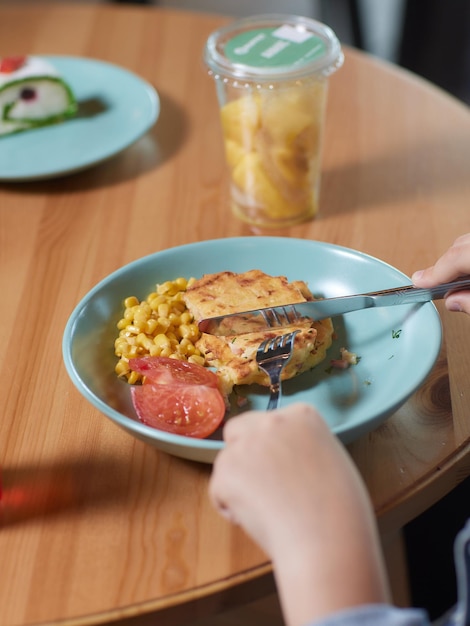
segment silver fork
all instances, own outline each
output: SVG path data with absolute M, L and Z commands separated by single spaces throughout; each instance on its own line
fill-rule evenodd
M 258 366 L 269 376 L 270 382 L 270 397 L 267 409 L 270 410 L 277 408 L 280 399 L 281 391 L 281 372 L 292 356 L 292 352 L 295 336 L 299 331 L 295 331 L 287 334 L 282 335 L 263 341 L 258 348 L 256 358 Z

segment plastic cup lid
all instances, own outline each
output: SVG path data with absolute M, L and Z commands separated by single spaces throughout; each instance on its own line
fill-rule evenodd
M 207 41 L 204 53 L 204 61 L 216 78 L 228 78 L 261 81 L 295 79 L 305 78 L 311 75 L 328 76 L 342 65 L 344 59 L 340 44 L 334 32 L 327 26 L 310 18 L 288 15 L 269 14 L 245 18 L 236 21 L 212 33 Z

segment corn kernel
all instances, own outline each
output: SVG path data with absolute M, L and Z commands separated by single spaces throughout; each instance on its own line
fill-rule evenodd
M 204 366 L 205 364 L 205 360 L 203 356 L 199 355 L 193 355 L 188 358 L 188 362 Z
M 158 316 L 162 318 L 168 318 L 170 313 L 170 308 L 168 303 L 163 303 L 158 305 Z
M 129 358 L 134 358 L 138 356 L 139 354 L 138 350 L 138 346 L 134 345 L 131 345 L 126 356 Z
M 131 371 L 128 378 L 128 382 L 131 384 L 134 384 L 143 378 L 142 377 L 138 372 L 132 371 Z
M 179 290 L 180 291 L 185 291 L 187 287 L 187 282 L 186 278 L 182 277 L 177 277 L 179 278 L 175 279 L 174 283 Z
M 154 318 L 149 318 L 146 322 L 144 327 L 143 330 L 146 334 L 151 335 L 153 335 L 156 330 L 158 326 L 158 321 Z
M 144 334 L 146 333 L 140 333 L 137 337 L 137 345 L 140 347 L 145 348 L 145 350 L 150 351 L 150 349 L 154 344 L 151 338 L 146 335 Z
M 127 327 L 131 322 L 132 321 L 124 318 L 123 318 L 117 323 L 117 327 L 120 331 L 121 330 Z
M 150 306 L 146 303 L 143 303 L 135 308 L 134 317 L 135 323 L 140 322 L 146 322 L 151 314 L 151 310 Z
M 181 324 L 181 322 L 180 315 L 173 312 L 171 312 L 168 317 L 168 318 L 170 322 L 173 326 L 177 326 Z
M 133 296 L 126 298 L 124 301 L 124 307 L 126 308 L 130 308 L 139 304 L 139 300 L 134 296 Z
M 128 307 L 130 308 L 126 308 L 124 312 L 124 319 L 131 321 L 133 320 L 134 316 L 134 312 L 133 307 Z
M 120 359 L 116 365 L 115 370 L 118 376 L 124 376 L 128 374 L 130 370 L 128 363 L 124 359 Z
M 157 285 L 157 293 L 161 295 L 164 294 L 170 295 L 174 295 L 175 291 L 171 281 L 167 281 L 159 285 Z
M 172 303 L 172 307 L 174 312 L 178 314 L 183 314 L 181 313 L 187 312 L 186 305 L 182 297 L 178 299 L 178 296 L 183 295 L 182 293 L 176 296 Z
M 169 349 L 170 345 L 170 340 L 165 334 L 161 333 L 160 332 L 153 340 L 154 345 L 155 345 L 161 348 L 168 347 Z
M 151 298 L 149 302 L 151 309 L 155 311 L 158 310 L 158 306 L 161 304 L 165 303 L 166 301 L 165 297 L 160 295 L 155 294 L 155 297 Z
M 162 330 L 162 332 L 166 332 L 169 328 L 171 324 L 168 318 L 159 317 L 158 320 L 157 320 L 159 325 Z
M 166 337 L 170 340 L 171 344 L 176 345 L 180 342 L 179 341 L 176 335 L 172 330 L 168 330 L 166 334 Z
M 134 324 L 129 324 L 126 328 L 126 336 L 139 334 L 141 330 L 138 325 Z
M 190 315 L 189 311 L 185 310 L 185 311 L 181 313 L 180 320 L 181 320 L 181 324 L 187 324 L 191 322 L 192 318 L 191 313 Z

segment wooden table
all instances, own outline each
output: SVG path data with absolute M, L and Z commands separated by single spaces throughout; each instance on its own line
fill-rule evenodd
M 120 266 L 152 252 L 198 240 L 253 234 L 252 229 L 233 218 L 228 209 L 227 182 L 214 86 L 199 60 L 207 35 L 224 21 L 216 16 L 139 7 L 92 5 L 74 6 L 64 2 L 56 5 L 1 5 L 0 37 L 3 55 L 23 53 L 80 55 L 109 61 L 134 71 L 156 86 L 162 99 L 161 117 L 155 127 L 137 143 L 108 162 L 70 177 L 34 183 L 0 183 L 0 381 L 0 458 L 5 492 L 0 533 L 0 623 L 4 626 L 103 624 L 126 618 L 125 624 L 148 624 L 147 616 L 157 612 L 159 625 L 182 623 L 274 590 L 268 560 L 243 534 L 220 518 L 211 508 L 206 491 L 211 468 L 160 453 L 124 433 L 87 403 L 73 387 L 62 364 L 61 341 L 64 325 L 76 303 L 95 283 Z M 331 80 L 325 145 L 320 217 L 311 222 L 287 229 L 280 234 L 344 245 L 378 257 L 409 273 L 434 261 L 470 223 L 470 122 L 468 109 L 422 80 L 348 49 L 344 66 Z M 400 528 L 470 474 L 470 332 L 470 319 L 440 308 L 446 341 L 434 372 L 412 399 L 380 428 L 350 446 L 375 504 L 397 601 L 405 601 L 395 569 Z

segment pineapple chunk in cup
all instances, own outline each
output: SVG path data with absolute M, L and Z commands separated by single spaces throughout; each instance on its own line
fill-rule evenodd
M 207 41 L 204 59 L 215 81 L 220 107 L 221 122 L 227 163 L 231 174 L 231 200 L 233 212 L 241 219 L 256 226 L 277 228 L 301 222 L 314 217 L 317 212 L 320 181 L 322 136 L 329 75 L 343 64 L 343 55 L 337 38 L 327 26 L 313 20 L 297 16 L 264 15 L 239 20 L 213 33 Z

